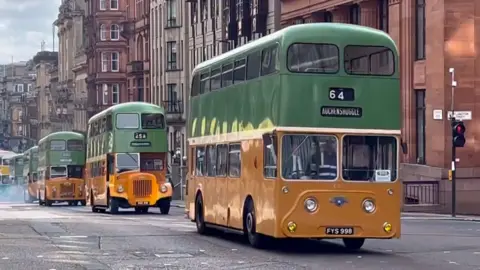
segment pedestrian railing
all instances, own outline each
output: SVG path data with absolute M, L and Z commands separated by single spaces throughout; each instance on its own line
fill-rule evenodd
M 439 181 L 433 180 L 429 181 L 403 181 L 403 185 L 404 205 L 436 205 L 440 204 L 440 189 L 439 191 L 440 186 Z

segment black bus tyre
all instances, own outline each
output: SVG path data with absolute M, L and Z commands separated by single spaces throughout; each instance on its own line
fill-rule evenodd
M 256 220 L 255 209 L 253 201 L 250 199 L 247 200 L 244 212 L 244 233 L 250 245 L 256 248 L 262 249 L 267 247 L 269 243 L 267 243 L 269 239 L 267 237 L 256 232 Z
M 94 202 L 93 191 L 90 191 L 90 202 L 91 210 L 94 214 L 95 213 L 99 212 L 97 208 L 96 207 Z
M 171 205 L 171 200 L 169 199 L 161 199 L 158 203 L 159 208 L 162 215 L 168 215 Z
M 201 196 L 200 194 L 196 196 L 195 205 L 195 220 L 197 231 L 198 233 L 202 235 L 206 235 L 210 233 L 210 229 L 208 228 L 207 227 L 205 222 L 204 215 L 203 201 L 202 194 Z
M 109 192 L 107 195 L 108 201 L 108 206 L 110 214 L 118 214 L 119 210 L 119 203 L 118 199 L 114 198 L 115 197 L 110 197 L 110 196 Z
M 361 249 L 365 242 L 365 239 L 363 238 L 343 238 L 342 240 L 344 244 L 347 249 L 352 251 L 356 251 Z

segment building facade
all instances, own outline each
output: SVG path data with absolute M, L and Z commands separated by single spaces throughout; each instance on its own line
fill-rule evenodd
M 282 22 L 284 26 L 297 23 L 320 22 L 339 22 L 359 24 L 380 29 L 388 33 L 396 43 L 400 52 L 400 60 L 403 118 L 402 138 L 408 147 L 408 153 L 402 156 L 401 176 L 405 184 L 411 185 L 417 194 L 413 200 L 433 211 L 449 211 L 451 204 L 451 183 L 448 179 L 448 171 L 451 167 L 452 132 L 447 113 L 451 108 L 452 75 L 449 71 L 453 67 L 456 83 L 454 105 L 455 111 L 463 111 L 466 116 L 467 142 L 465 147 L 457 150 L 457 209 L 461 213 L 480 213 L 476 206 L 480 201 L 476 195 L 480 189 L 480 159 L 477 158 L 480 152 L 475 139 L 479 131 L 475 127 L 480 115 L 480 111 L 476 111 L 477 88 L 480 71 L 476 67 L 480 62 L 476 54 L 480 46 L 475 40 L 478 33 L 474 19 L 478 16 L 480 4 L 473 0 L 467 3 L 449 0 L 439 2 L 419 0 L 380 0 L 346 1 L 338 0 L 324 1 L 282 0 Z M 425 210 L 417 205 L 416 209 Z M 424 196 L 419 193 L 429 194 Z
M 52 75 L 58 79 L 57 73 L 58 52 L 41 51 L 34 56 L 33 61 L 35 65 L 36 80 L 35 84 L 36 96 L 36 106 L 38 123 L 37 134 L 31 134 L 32 138 L 34 136 L 37 141 L 52 132 L 54 128 L 50 119 L 54 109 L 52 108 L 50 91 L 52 80 Z
M 17 152 L 25 149 L 31 142 L 29 139 L 31 129 L 30 125 L 25 116 L 27 108 L 26 101 L 27 96 L 33 89 L 35 81 L 35 75 L 33 71 L 33 65 L 31 61 L 26 62 L 22 61 L 2 66 L 0 70 L 0 83 L 1 87 L 0 92 L 0 118 L 2 123 L 1 127 L 0 142 L 0 148 L 5 150 Z
M 151 0 L 128 0 L 128 6 L 127 10 L 129 25 L 127 31 L 124 31 L 124 35 L 127 39 L 128 45 L 127 84 L 127 91 L 129 100 L 151 102 L 150 79 L 150 49 L 149 45 L 150 35 L 150 4 Z
M 163 106 L 166 111 L 166 118 L 169 131 L 169 149 L 179 154 L 172 162 L 180 164 L 180 157 L 186 156 L 186 120 L 188 113 L 188 106 L 191 72 L 196 65 L 248 42 L 268 34 L 280 28 L 280 2 L 273 0 L 230 0 L 226 1 L 214 0 L 183 1 L 177 0 L 152 0 L 150 5 L 151 43 L 151 82 L 152 91 L 151 98 L 152 102 Z
M 87 130 L 87 124 L 88 120 L 87 115 L 87 70 L 88 72 L 87 63 L 87 57 L 85 51 L 87 41 L 86 30 L 84 26 L 85 17 L 86 3 L 84 0 L 78 0 L 74 3 L 81 12 L 72 18 L 73 24 L 75 41 L 74 45 L 76 49 L 73 59 L 73 66 L 72 71 L 74 75 L 74 91 L 73 102 L 74 106 L 73 119 L 73 130 L 77 131 L 86 132 Z
M 127 78 L 128 46 L 127 40 L 122 32 L 128 29 L 129 22 L 127 16 L 128 0 L 85 0 L 86 4 L 86 16 L 84 25 L 87 36 L 87 42 L 85 48 L 85 53 L 87 57 L 87 119 L 100 111 L 109 107 L 114 104 L 130 101 L 131 99 L 128 94 Z

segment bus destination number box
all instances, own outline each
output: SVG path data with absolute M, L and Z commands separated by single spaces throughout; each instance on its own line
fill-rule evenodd
M 135 132 L 134 135 L 134 139 L 147 139 L 147 133 L 145 132 Z
M 352 88 L 343 88 L 333 87 L 329 89 L 329 98 L 330 100 L 343 101 L 353 101 L 355 100 L 354 89 Z
M 326 235 L 352 235 L 354 234 L 354 230 L 353 227 L 326 227 L 325 232 Z

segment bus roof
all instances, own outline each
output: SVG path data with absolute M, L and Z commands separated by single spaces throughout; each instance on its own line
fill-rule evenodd
M 97 120 L 105 115 L 105 114 L 110 113 L 130 113 L 133 111 L 143 113 L 141 112 L 147 113 L 152 112 L 164 114 L 164 108 L 160 106 L 154 104 L 143 102 L 126 102 L 128 103 L 123 103 L 112 106 L 100 112 L 93 116 L 89 119 L 88 123 L 90 123 Z
M 312 38 L 312 33 L 315 33 L 319 36 L 328 36 L 330 40 L 338 39 L 338 42 L 344 42 L 352 39 L 356 40 L 361 39 L 365 39 L 368 41 L 374 39 L 379 42 L 392 48 L 397 49 L 395 43 L 391 37 L 383 31 L 368 27 L 359 25 L 340 23 L 309 23 L 290 26 L 236 48 L 197 65 L 193 70 L 192 74 L 213 64 L 245 54 L 245 52 L 260 48 L 262 49 L 266 46 L 270 45 L 274 42 L 280 40 L 286 40 L 287 44 L 291 38 L 293 40 L 307 38 Z
M 56 139 L 61 140 L 76 139 L 81 140 L 85 140 L 85 139 L 84 135 L 76 132 L 66 131 L 60 131 L 62 132 L 58 132 L 52 133 L 46 136 L 39 141 L 39 144 L 47 141 Z

